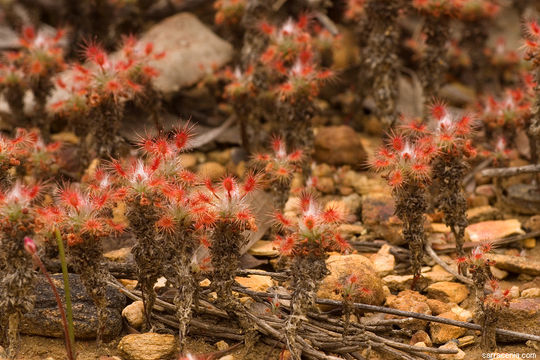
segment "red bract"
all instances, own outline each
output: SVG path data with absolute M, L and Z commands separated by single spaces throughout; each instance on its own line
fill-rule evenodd
M 398 132 L 390 134 L 387 144 L 379 149 L 375 158 L 371 160 L 370 165 L 374 170 L 383 174 L 393 188 L 398 188 L 407 183 L 411 183 L 424 184 L 428 181 L 431 169 L 430 162 L 436 153 L 436 149 L 434 146 L 433 138 L 429 136 L 415 137 Z
M 308 192 L 304 192 L 300 198 L 300 205 L 301 213 L 298 218 L 290 218 L 280 213 L 276 213 L 276 221 L 283 230 L 286 236 L 276 236 L 276 242 L 280 247 L 281 251 L 286 255 L 299 256 L 307 256 L 309 251 L 313 251 L 319 255 L 323 254 L 327 251 L 336 250 L 342 251 L 350 247 L 338 232 L 338 225 L 342 223 L 344 215 L 337 209 L 331 208 L 324 210 L 312 194 Z
M 526 60 L 532 61 L 534 67 L 540 66 L 540 24 L 535 20 L 529 20 L 524 24 L 525 32 L 525 38 L 523 47 L 525 50 L 525 56 Z
M 300 150 L 295 150 L 289 153 L 287 152 L 286 145 L 282 138 L 275 136 L 272 141 L 272 147 L 273 153 L 263 153 L 255 154 L 253 158 L 255 162 L 263 167 L 265 176 L 270 181 L 286 182 L 290 180 L 293 174 L 297 169 L 298 166 L 303 159 L 303 152 Z
M 3 221 L 12 222 L 16 222 L 27 217 L 31 209 L 31 205 L 40 194 L 43 186 L 39 184 L 31 185 L 23 185 L 21 182 L 17 181 L 11 188 L 1 193 L 0 194 L 0 216 Z

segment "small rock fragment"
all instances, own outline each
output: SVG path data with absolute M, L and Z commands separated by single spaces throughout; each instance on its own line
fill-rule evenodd
M 476 223 L 468 226 L 465 231 L 465 237 L 466 241 L 477 242 L 485 242 L 505 237 L 516 234 L 524 234 L 524 232 L 521 228 L 521 223 L 516 219 L 511 219 L 507 220 L 495 220 Z
M 123 316 L 132 328 L 139 329 L 145 321 L 144 310 L 144 306 L 142 301 L 136 301 L 131 304 L 125 307 L 122 312 L 122 316 Z
M 248 251 L 248 253 L 255 256 L 259 256 L 274 257 L 279 255 L 279 250 L 277 249 L 272 241 L 264 240 L 258 240 Z
M 455 354 L 441 354 L 440 353 L 439 358 L 445 360 L 461 360 L 465 359 L 466 355 L 464 351 L 459 348 L 455 341 L 449 341 L 449 342 L 439 347 L 440 349 L 455 350 L 459 351 Z
M 536 298 L 540 297 L 540 288 L 528 288 L 530 289 L 523 290 L 521 293 L 521 297 L 524 298 Z
M 223 351 L 229 348 L 229 344 L 226 342 L 222 340 L 215 344 L 216 348 L 220 351 Z
M 362 144 L 360 136 L 349 126 L 344 125 L 340 126 L 333 126 L 320 128 L 316 130 L 315 138 L 314 142 L 315 150 L 314 158 L 319 162 L 334 165 L 352 165 L 358 167 L 364 165 L 367 159 L 367 155 Z
M 415 344 L 419 342 L 423 342 L 426 346 L 430 347 L 432 346 L 432 342 L 429 336 L 429 334 L 423 330 L 417 330 L 413 335 L 410 341 L 411 345 Z
M 394 270 L 395 262 L 395 258 L 390 252 L 391 246 L 385 243 L 373 257 L 372 256 L 372 261 L 374 265 L 375 269 L 380 276 L 384 276 L 390 274 Z
M 388 307 L 404 311 L 410 311 L 430 315 L 432 314 L 430 309 L 426 302 L 427 298 L 416 291 L 408 290 L 404 290 L 396 296 L 393 295 L 388 297 L 386 301 Z M 425 329 L 426 324 L 425 320 L 415 319 L 410 322 L 401 326 L 415 330 L 421 330 Z M 394 316 L 386 316 L 391 318 Z
M 235 280 L 241 285 L 245 287 L 254 291 L 264 292 L 274 285 L 271 277 L 264 275 L 249 275 L 246 277 L 236 277 Z
M 466 333 L 466 329 L 456 326 L 433 322 L 430 322 L 430 328 L 431 338 L 434 344 L 442 344 L 454 339 L 456 339 L 462 336 Z M 459 320 L 459 317 L 454 312 L 450 311 L 439 315 L 439 317 L 454 320 Z
M 427 294 L 432 298 L 440 300 L 444 302 L 452 302 L 458 304 L 467 298 L 469 294 L 469 289 L 465 285 L 458 283 L 444 281 L 446 282 L 438 282 L 431 285 L 427 287 Z
M 493 277 L 499 280 L 502 280 L 507 277 L 509 273 L 507 271 L 503 270 L 500 269 L 494 266 L 490 266 L 490 271 Z
M 433 315 L 439 315 L 446 312 L 451 311 L 451 307 L 448 303 L 435 299 L 427 299 L 426 303 L 427 303 L 430 308 Z
M 131 334 L 126 336 L 121 339 L 118 345 L 118 349 L 122 351 L 127 356 L 129 360 L 163 360 L 168 359 L 176 352 L 176 343 L 174 335 L 151 333 L 145 333 L 143 334 Z

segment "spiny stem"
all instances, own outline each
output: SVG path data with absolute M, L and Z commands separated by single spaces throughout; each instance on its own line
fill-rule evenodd
M 69 281 L 67 265 L 63 243 L 60 232 L 57 228 L 55 234 L 57 241 L 57 245 L 59 250 L 59 254 L 61 265 L 63 277 L 64 285 L 64 293 L 66 305 L 67 318 L 68 326 L 68 332 L 71 343 L 75 344 L 74 332 L 73 319 L 71 298 Z

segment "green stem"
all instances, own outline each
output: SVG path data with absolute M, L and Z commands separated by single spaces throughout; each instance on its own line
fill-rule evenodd
M 73 345 L 75 344 L 72 308 L 71 298 L 67 264 L 65 254 L 64 247 L 60 231 L 56 228 L 55 232 L 61 265 L 63 275 L 65 300 L 68 325 L 68 331 L 70 340 Z

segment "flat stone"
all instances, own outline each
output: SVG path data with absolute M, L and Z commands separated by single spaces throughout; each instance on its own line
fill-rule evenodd
M 485 257 L 495 262 L 495 266 L 500 269 L 515 273 L 520 273 L 536 276 L 540 276 L 540 261 L 536 261 L 530 258 L 523 257 L 519 256 L 505 255 L 501 254 L 486 254 Z
M 423 276 L 431 282 L 437 282 L 452 281 L 455 277 L 450 273 L 445 270 L 439 265 L 435 265 L 432 269 L 433 270 L 423 273 L 422 276 Z
M 241 285 L 245 287 L 254 291 L 265 292 L 274 285 L 271 277 L 264 275 L 249 275 L 246 277 L 236 277 L 235 280 Z
M 511 300 L 508 307 L 503 307 L 498 313 L 498 324 L 504 324 L 504 328 L 510 330 L 519 332 L 528 333 L 540 336 L 540 298 L 536 297 L 537 298 L 520 298 Z M 504 338 L 500 339 L 504 341 L 510 341 L 513 339 Z
M 467 329 L 459 327 L 435 322 L 430 322 L 430 328 L 431 338 L 434 344 L 443 344 L 451 340 L 456 339 L 462 336 L 466 333 Z M 459 320 L 459 317 L 454 312 L 450 311 L 439 315 L 439 317 L 454 320 Z
M 460 321 L 467 322 L 471 321 L 473 318 L 473 314 L 472 312 L 461 307 L 457 305 L 456 305 L 451 308 L 451 311 L 455 313 L 458 317 Z
M 358 223 L 354 224 L 343 224 L 339 225 L 338 230 L 341 234 L 346 235 L 359 235 L 363 234 L 367 231 L 366 230 L 364 226 Z
M 415 343 L 421 342 L 425 344 L 426 346 L 430 347 L 432 346 L 432 342 L 429 336 L 429 334 L 423 330 L 417 330 L 413 335 L 409 343 L 412 345 L 417 344 Z
M 317 294 L 321 298 L 326 298 L 336 300 L 342 300 L 342 296 L 340 291 L 335 291 L 346 284 L 347 279 L 353 274 L 357 276 L 356 288 L 359 290 L 355 291 L 352 297 L 353 301 L 374 305 L 381 305 L 385 298 L 382 281 L 377 275 L 372 262 L 367 258 L 361 255 L 356 254 L 346 255 L 334 254 L 329 256 L 326 262 L 330 273 L 323 281 Z M 361 291 L 366 288 L 369 291 Z
M 383 284 L 388 287 L 392 291 L 401 291 L 406 290 L 411 288 L 412 283 L 414 276 L 412 275 L 388 275 L 382 278 Z
M 463 347 L 469 345 L 474 344 L 475 340 L 475 337 L 471 335 L 467 335 L 469 336 L 465 336 L 458 339 L 458 345 L 459 347 Z
M 452 302 L 458 304 L 460 303 L 468 297 L 469 293 L 468 287 L 460 283 L 450 282 L 445 281 L 443 282 L 439 282 L 429 285 L 426 290 L 429 297 L 446 302 Z
M 451 231 L 451 229 L 446 225 L 442 223 L 432 223 L 431 226 L 431 231 L 435 233 L 450 233 Z
M 332 165 L 350 165 L 360 167 L 364 165 L 367 158 L 367 154 L 363 146 L 360 135 L 354 131 L 351 127 L 344 125 L 340 126 L 334 126 L 324 127 L 316 129 L 314 143 L 315 149 L 314 158 L 316 161 Z
M 272 241 L 264 240 L 258 240 L 248 251 L 248 253 L 255 256 L 274 257 L 279 256 L 279 250 L 277 249 Z
M 342 181 L 344 186 L 348 187 L 352 187 L 357 193 L 361 195 L 365 195 L 379 193 L 383 193 L 389 191 L 389 187 L 385 181 L 378 176 L 373 178 L 374 177 L 368 177 L 365 173 L 361 173 L 351 170 L 349 170 L 343 174 Z
M 167 95 L 177 92 L 180 88 L 193 85 L 207 74 L 211 73 L 231 60 L 233 53 L 233 46 L 217 36 L 205 25 L 190 13 L 180 13 L 167 18 L 152 27 L 140 37 L 141 43 L 153 42 L 156 51 L 166 51 L 166 56 L 162 59 L 153 63 L 159 74 L 154 80 L 154 86 L 160 91 Z
M 119 249 L 110 251 L 103 254 L 104 257 L 109 260 L 115 262 L 126 262 L 133 258 L 132 254 L 131 253 L 131 247 L 124 247 Z
M 477 242 L 486 242 L 516 234 L 524 234 L 524 232 L 521 228 L 521 223 L 516 219 L 510 219 L 508 220 L 495 220 L 476 223 L 468 226 L 465 231 L 465 237 L 466 241 Z
M 118 345 L 118 349 L 124 353 L 129 360 L 165 360 L 170 358 L 176 351 L 176 341 L 174 335 L 150 333 L 146 333 L 142 334 L 131 334 L 126 336 L 121 339 Z
M 379 276 L 384 276 L 390 274 L 394 270 L 395 262 L 395 258 L 390 252 L 391 246 L 385 243 L 379 250 L 371 259 L 374 265 L 375 269 Z
M 470 223 L 475 223 L 488 220 L 494 220 L 499 218 L 501 214 L 497 208 L 487 205 L 489 206 L 481 206 L 472 208 L 467 210 L 466 213 L 467 218 Z
M 34 309 L 23 316 L 21 323 L 21 333 L 31 335 L 62 338 L 64 337 L 63 327 L 55 298 L 49 284 L 44 277 L 38 276 L 35 286 L 36 299 Z M 75 337 L 79 339 L 95 339 L 98 326 L 97 310 L 92 300 L 87 294 L 79 276 L 75 274 L 69 274 L 69 279 L 73 313 L 73 318 Z M 121 313 L 125 305 L 126 297 L 110 285 L 106 287 L 107 306 L 106 310 L 108 315 L 104 328 L 104 338 L 111 339 L 117 337 L 122 331 L 122 318 Z M 52 279 L 62 299 L 64 298 L 63 274 L 52 274 Z
M 530 289 L 523 290 L 521 293 L 521 297 L 524 298 L 536 298 L 540 297 L 540 288 L 528 288 Z

